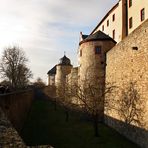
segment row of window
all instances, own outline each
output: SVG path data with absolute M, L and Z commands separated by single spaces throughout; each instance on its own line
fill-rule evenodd
M 140 20 L 143 21 L 145 20 L 145 9 L 143 9 L 145 8 L 141 9 L 140 14 Z M 129 28 L 132 28 L 133 26 L 133 18 L 131 16 L 129 19 Z
M 132 5 L 132 0 L 129 0 L 129 7 L 133 6 Z M 112 17 L 112 21 L 115 21 L 115 14 L 113 14 Z M 109 26 L 109 20 L 107 20 L 107 26 Z M 102 31 L 104 31 L 104 24 L 102 27 Z
M 112 20 L 114 23 L 115 19 L 115 14 L 113 14 L 112 16 Z M 107 21 L 107 28 L 109 25 L 109 18 Z M 102 31 L 104 31 L 104 25 L 102 25 Z
M 145 8 L 141 9 L 140 14 L 140 20 L 143 21 L 145 20 L 145 9 L 143 9 Z M 129 28 L 131 29 L 133 26 L 133 18 L 131 16 L 129 19 Z M 112 32 L 112 38 L 115 39 L 115 28 Z M 107 26 L 109 26 L 109 20 L 107 20 Z M 104 31 L 104 24 L 102 27 L 102 31 Z

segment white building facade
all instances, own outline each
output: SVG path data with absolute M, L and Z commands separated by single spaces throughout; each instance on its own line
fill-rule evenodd
M 112 38 L 118 43 L 128 35 L 140 25 L 146 20 L 148 19 L 148 0 L 119 0 L 119 2 L 115 5 L 112 8 L 104 17 L 95 28 L 92 32 L 91 34 L 93 34 L 99 30 L 110 36 Z

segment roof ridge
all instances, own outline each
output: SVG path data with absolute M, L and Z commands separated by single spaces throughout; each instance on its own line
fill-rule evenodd
M 102 40 L 110 40 L 114 42 L 115 43 L 117 42 L 109 36 L 103 32 L 99 30 L 100 31 L 95 32 L 94 34 L 90 34 L 87 38 L 80 42 L 79 45 L 80 45 L 85 42 L 91 41 Z

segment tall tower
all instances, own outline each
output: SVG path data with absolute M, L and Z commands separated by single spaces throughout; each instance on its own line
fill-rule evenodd
M 72 66 L 69 58 L 68 58 L 64 55 L 60 60 L 58 65 L 56 66 L 56 70 L 55 83 L 57 90 L 62 86 L 64 87 L 66 83 L 66 76 L 71 72 Z
M 80 64 L 79 73 L 79 85 L 82 89 L 86 89 L 87 85 L 91 85 L 97 87 L 96 97 L 100 95 L 99 92 L 101 90 L 103 91 L 105 87 L 105 78 L 106 60 L 106 52 L 110 50 L 111 48 L 115 46 L 116 42 L 114 40 L 104 33 L 100 31 L 98 31 L 95 33 L 90 35 L 82 40 L 79 44 L 79 66 Z M 98 109 L 100 113 L 100 120 L 103 119 L 104 109 L 104 102 L 103 98 L 102 98 L 97 106 L 99 106 Z

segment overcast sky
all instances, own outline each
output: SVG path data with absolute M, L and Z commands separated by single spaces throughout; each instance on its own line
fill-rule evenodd
M 76 66 L 77 64 L 77 52 L 79 40 L 79 34 L 81 30 L 85 34 L 89 34 L 93 29 L 99 22 L 106 13 L 111 7 L 119 1 L 117 0 L 55 0 L 0 0 L 0 57 L 4 49 L 4 48 L 10 46 L 17 45 L 24 49 L 25 53 L 29 60 L 28 64 L 34 75 L 34 79 L 41 77 L 46 83 L 47 77 L 47 73 L 54 65 L 58 63 L 59 59 L 63 56 L 65 51 L 67 56 L 71 59 L 71 63 Z

